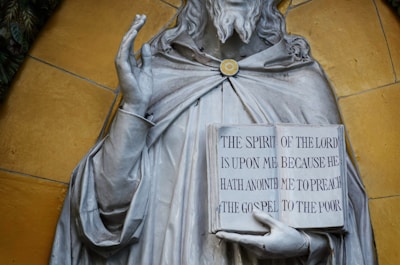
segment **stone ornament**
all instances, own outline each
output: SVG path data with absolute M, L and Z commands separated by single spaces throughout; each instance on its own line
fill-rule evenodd
M 223 75 L 228 76 L 233 76 L 237 74 L 239 70 L 239 66 L 237 62 L 235 60 L 231 59 L 226 59 L 222 61 L 220 65 L 220 70 Z

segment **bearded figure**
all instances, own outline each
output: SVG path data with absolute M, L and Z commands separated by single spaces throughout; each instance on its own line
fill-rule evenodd
M 351 162 L 347 159 L 348 204 L 346 215 L 348 226 L 346 234 L 294 229 L 261 212 L 254 213 L 254 218 L 270 229 L 266 235 L 247 235 L 223 232 L 208 234 L 208 214 L 206 164 L 206 125 L 217 123 L 232 124 L 266 124 L 283 123 L 306 124 L 339 124 L 340 120 L 335 100 L 328 82 L 320 66 L 310 57 L 308 45 L 303 38 L 286 34 L 284 18 L 277 9 L 278 0 L 188 0 L 179 13 L 176 27 L 164 31 L 142 48 L 141 58 L 138 63 L 132 53 L 135 37 L 145 22 L 145 16 L 139 14 L 123 40 L 116 58 L 116 64 L 120 85 L 124 98 L 107 136 L 96 144 L 73 172 L 69 191 L 57 228 L 50 264 L 70 265 L 75 264 L 211 265 L 268 264 L 326 264 L 369 265 L 376 264 L 367 198 L 359 177 Z M 240 70 L 234 75 L 226 75 L 219 70 L 222 59 L 235 59 Z

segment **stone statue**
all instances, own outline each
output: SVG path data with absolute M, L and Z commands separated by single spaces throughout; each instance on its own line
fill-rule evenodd
M 347 159 L 349 192 L 348 233 L 344 234 L 312 231 L 299 231 L 271 218 L 267 213 L 255 212 L 253 217 L 271 229 L 266 235 L 249 235 L 221 232 L 215 235 L 208 233 L 205 134 L 206 125 L 213 123 L 248 124 L 255 123 L 276 123 L 323 124 L 340 123 L 337 107 L 326 77 L 320 67 L 310 56 L 307 42 L 300 37 L 287 34 L 283 17 L 276 8 L 280 0 L 188 0 L 180 11 L 176 27 L 164 31 L 142 48 L 141 61 L 136 61 L 132 51 L 135 38 L 147 18 L 143 15 L 138 15 L 123 40 L 116 58 L 116 66 L 124 99 L 107 136 L 91 150 L 74 171 L 69 190 L 56 232 L 50 264 L 187 264 L 191 265 L 210 264 L 376 264 L 367 200 L 362 184 L 351 162 Z M 221 60 L 228 58 L 237 61 L 238 73 L 229 73 L 220 69 Z

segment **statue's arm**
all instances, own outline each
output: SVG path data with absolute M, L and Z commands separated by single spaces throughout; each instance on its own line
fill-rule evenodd
M 149 121 L 143 118 L 149 103 L 152 94 L 153 84 L 151 65 L 151 54 L 149 45 L 145 44 L 142 49 L 142 65 L 138 67 L 133 51 L 133 44 L 138 32 L 145 22 L 146 17 L 143 15 L 137 15 L 131 27 L 122 40 L 115 62 L 119 80 L 119 85 L 124 97 L 124 101 L 119 110 L 114 120 L 109 133 L 105 140 L 102 147 L 94 157 L 94 167 L 93 171 L 95 183 L 96 195 L 99 207 L 105 220 L 106 218 L 122 220 L 141 178 L 139 168 L 142 152 L 145 147 L 147 133 L 153 124 Z M 106 223 L 113 223 L 112 219 Z

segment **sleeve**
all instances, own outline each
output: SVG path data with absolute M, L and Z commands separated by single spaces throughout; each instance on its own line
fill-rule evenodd
M 74 181 L 71 191 L 71 210 L 72 220 L 75 224 L 80 238 L 85 245 L 104 257 L 110 256 L 128 244 L 138 240 L 142 229 L 147 207 L 151 177 L 146 141 L 148 131 L 154 124 L 144 118 L 120 109 L 112 125 L 109 135 L 95 146 L 80 163 L 74 173 Z
M 102 147 L 96 154 L 93 161 L 94 169 L 95 186 L 99 208 L 102 214 L 103 218 L 110 227 L 116 226 L 123 216 L 129 206 L 133 194 L 140 182 L 140 172 L 139 168 L 141 159 L 142 152 L 145 146 L 147 133 L 149 129 L 153 124 L 149 121 L 132 113 L 120 109 L 114 121 L 109 134 L 105 139 Z
M 309 254 L 307 258 L 307 265 L 318 265 L 335 264 L 337 263 L 328 262 L 332 260 L 331 253 L 333 252 L 332 248 L 334 248 L 335 243 L 331 242 L 336 238 L 332 235 L 327 234 L 329 233 L 313 233 L 318 236 L 316 237 L 311 237 L 307 235 L 309 242 Z M 321 245 L 318 241 L 322 240 L 327 240 L 328 244 L 328 248 L 322 249 L 321 250 Z

